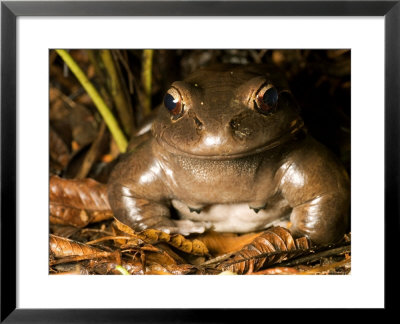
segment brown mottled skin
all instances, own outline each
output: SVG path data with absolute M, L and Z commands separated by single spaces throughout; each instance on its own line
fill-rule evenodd
M 292 224 L 290 229 L 294 235 L 306 235 L 317 244 L 334 242 L 342 237 L 347 227 L 350 198 L 349 179 L 343 167 L 329 151 L 307 134 L 297 108 L 284 80 L 269 67 L 262 65 L 239 66 L 220 65 L 197 71 L 184 80 L 173 83 L 172 87 L 180 94 L 183 106 L 181 115 L 174 118 L 165 107 L 161 107 L 152 125 L 152 136 L 146 135 L 117 165 L 110 178 L 108 193 L 110 204 L 117 219 L 136 230 L 155 228 L 169 232 L 186 234 L 211 230 L 242 233 L 263 229 L 289 216 Z M 268 114 L 260 113 L 256 106 L 256 94 L 266 84 L 275 86 L 279 94 L 276 109 Z M 179 219 L 171 219 L 171 208 L 176 209 Z

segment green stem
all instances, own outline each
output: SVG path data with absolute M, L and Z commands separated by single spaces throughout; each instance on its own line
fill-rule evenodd
M 56 51 L 61 57 L 77 78 L 83 87 L 87 92 L 92 99 L 98 110 L 102 116 L 118 146 L 119 150 L 123 153 L 126 151 L 128 143 L 115 118 L 106 104 L 96 89 L 89 80 L 84 73 L 71 56 L 66 50 L 58 49 Z
M 128 271 L 123 267 L 119 265 L 118 265 L 114 268 L 121 273 L 123 275 L 130 275 Z
M 151 110 L 151 96 L 152 74 L 152 66 L 153 52 L 155 52 L 151 49 L 148 49 L 143 51 L 143 60 L 142 79 L 146 100 L 144 106 L 144 114 L 146 115 L 150 114 Z

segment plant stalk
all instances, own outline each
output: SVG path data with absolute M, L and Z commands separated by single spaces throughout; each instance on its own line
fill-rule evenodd
M 115 140 L 120 152 L 124 153 L 127 148 L 128 142 L 120 128 L 117 121 L 108 107 L 96 89 L 86 76 L 82 70 L 67 51 L 61 49 L 57 49 L 56 51 L 64 61 L 77 78 L 83 87 L 87 92 L 92 99 L 95 105 L 102 116 L 113 137 Z

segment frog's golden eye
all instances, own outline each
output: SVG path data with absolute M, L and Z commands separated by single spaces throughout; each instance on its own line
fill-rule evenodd
M 183 112 L 183 108 L 184 106 L 181 94 L 179 92 L 177 89 L 172 87 L 168 91 L 165 95 L 164 98 L 164 104 L 165 108 L 169 111 L 174 118 L 177 118 L 181 116 Z
M 278 92 L 276 88 L 270 84 L 267 84 L 260 88 L 256 95 L 255 105 L 258 111 L 259 111 L 264 114 L 268 114 L 273 112 L 277 109 L 276 108 L 278 101 Z

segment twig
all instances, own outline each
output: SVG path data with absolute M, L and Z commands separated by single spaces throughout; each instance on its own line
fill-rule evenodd
M 104 241 L 111 240 L 123 240 L 121 239 L 127 240 L 131 239 L 131 237 L 125 236 L 107 236 L 98 239 L 87 242 L 84 244 L 91 245 Z
M 318 267 L 302 272 L 297 273 L 300 275 L 306 275 L 315 274 L 328 271 L 331 270 L 335 270 L 335 268 L 345 266 L 350 263 L 351 263 L 351 258 L 349 258 L 341 261 Z
M 111 257 L 115 255 L 115 252 L 97 252 L 97 253 L 82 255 L 76 255 L 64 257 L 60 259 L 50 261 L 50 265 L 55 265 L 65 263 L 76 262 L 85 260 L 89 260 L 103 258 L 107 258 Z
M 106 230 L 97 229 L 87 228 L 83 228 L 85 229 L 81 229 L 81 233 L 83 234 L 89 232 L 91 232 L 103 234 L 108 236 L 112 236 L 113 234 L 112 232 L 104 231 Z
M 91 145 L 89 150 L 85 156 L 83 161 L 77 174 L 75 177 L 77 179 L 82 179 L 86 178 L 90 171 L 94 163 L 99 156 L 100 154 L 100 150 L 104 135 L 105 135 L 106 127 L 106 126 L 103 120 L 100 126 L 99 132 L 96 138 Z
M 98 92 L 89 80 L 81 69 L 66 50 L 56 49 L 57 52 L 68 66 L 88 93 L 91 98 L 105 121 L 111 133 L 115 140 L 120 151 L 124 153 L 126 150 L 128 143 L 115 118 L 106 104 Z
M 297 269 L 288 267 L 283 267 L 279 266 L 279 267 L 270 268 L 263 270 L 251 273 L 246 274 L 248 275 L 290 275 L 299 274 L 299 272 Z
M 281 263 L 280 266 L 288 266 L 288 267 L 311 262 L 321 259 L 321 258 L 330 256 L 343 254 L 345 253 L 349 253 L 351 250 L 351 246 L 347 245 L 344 246 L 324 251 L 321 252 L 306 256 L 297 258 L 293 260 L 289 260 Z
M 232 252 L 230 253 L 224 254 L 222 255 L 207 261 L 201 264 L 201 266 L 206 266 L 211 264 L 216 263 L 223 261 L 227 259 L 236 252 Z
M 120 50 L 114 50 L 113 52 L 117 58 L 122 64 L 123 65 L 128 76 L 129 86 L 129 93 L 132 94 L 134 93 L 134 86 L 133 84 L 134 76 L 130 68 L 126 58 L 121 54 Z
M 120 78 L 119 72 L 116 65 L 110 50 L 100 50 L 100 56 L 104 64 L 105 69 L 107 70 L 108 76 L 111 82 L 109 85 L 110 91 L 114 101 L 116 110 L 118 112 L 119 118 L 126 134 L 129 136 L 131 135 L 134 125 L 133 115 L 131 111 L 131 106 L 124 90 L 123 85 Z
M 346 242 L 344 246 L 334 249 L 326 250 L 333 246 L 331 244 L 323 246 L 306 249 L 279 251 L 260 253 L 259 255 L 255 255 L 250 257 L 238 259 L 239 260 L 233 260 L 226 266 L 230 266 L 234 264 L 251 260 L 256 259 L 283 254 L 287 254 L 289 258 L 299 254 L 303 255 L 312 253 L 313 255 L 302 258 L 297 259 L 293 262 L 300 260 L 298 264 L 312 260 L 318 259 L 322 257 L 338 254 L 340 252 L 345 253 L 351 251 L 350 243 Z M 296 265 L 291 263 L 291 261 L 276 263 L 282 266 L 291 266 Z M 322 250 L 324 252 L 315 253 Z

